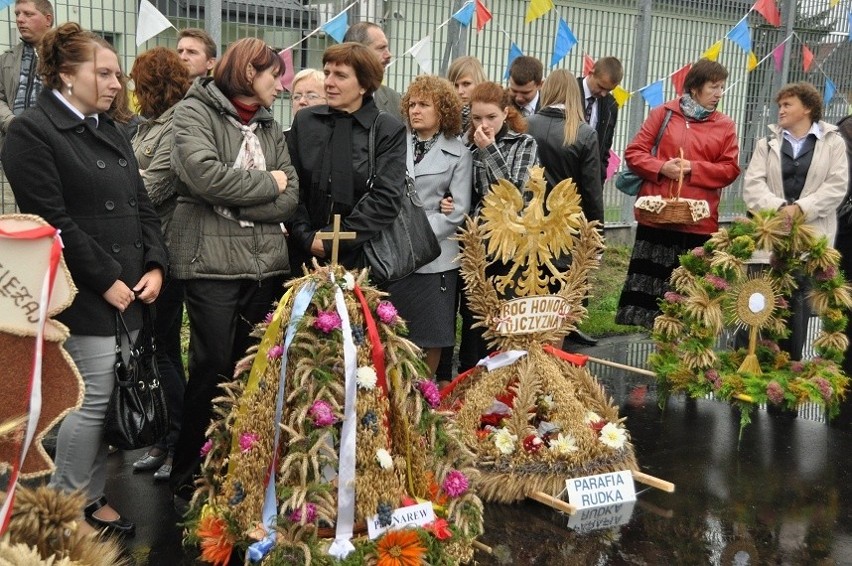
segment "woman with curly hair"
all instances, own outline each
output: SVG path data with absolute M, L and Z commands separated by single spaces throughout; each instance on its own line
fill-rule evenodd
M 139 55 L 130 74 L 135 84 L 135 91 L 141 114 L 149 121 L 140 125 L 132 143 L 145 186 L 161 222 L 164 234 L 169 227 L 177 202 L 176 184 L 177 178 L 170 166 L 173 134 L 172 122 L 175 105 L 183 98 L 191 84 L 187 68 L 177 53 L 164 47 L 156 47 Z M 156 306 L 154 329 L 157 346 L 157 361 L 166 395 L 170 419 L 170 432 L 132 465 L 135 471 L 156 470 L 153 477 L 157 481 L 165 481 L 170 477 L 174 447 L 180 432 L 185 376 L 181 354 L 180 333 L 183 309 L 184 287 L 180 280 L 169 278 L 164 285 Z
M 443 347 L 455 345 L 455 299 L 459 276 L 459 265 L 456 259 L 460 244 L 452 238 L 463 221 L 470 204 L 472 176 L 472 156 L 457 136 L 461 133 L 461 104 L 449 81 L 433 76 L 423 75 L 415 78 L 402 100 L 401 111 L 408 129 L 407 144 L 408 173 L 414 180 L 417 193 L 424 206 L 431 227 L 441 246 L 440 256 L 404 279 L 388 284 L 387 288 L 402 317 L 408 321 L 409 339 L 425 351 L 430 375 L 435 373 Z

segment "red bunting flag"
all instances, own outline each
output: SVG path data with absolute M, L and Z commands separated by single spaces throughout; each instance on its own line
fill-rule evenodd
M 675 89 L 677 96 L 681 96 L 683 93 L 683 87 L 685 80 L 687 74 L 691 68 L 692 64 L 688 64 L 676 71 L 671 77 L 672 83 Z
M 278 76 L 284 90 L 291 91 L 292 87 L 292 82 L 295 74 L 293 66 L 293 62 L 292 49 L 288 48 L 279 52 L 278 55 L 283 64 L 284 72 Z
M 582 76 L 588 76 L 592 74 L 594 68 L 595 60 L 589 55 L 584 53 L 583 58 L 583 67 Z
M 805 72 L 809 72 L 813 62 L 814 56 L 813 52 L 806 46 L 808 45 L 803 45 L 803 67 Z
M 772 54 L 774 59 L 775 67 L 776 72 L 781 72 L 783 67 L 783 63 L 785 48 L 785 44 L 786 43 L 782 42 L 773 50 Z
M 492 15 L 490 11 L 484 5 L 481 0 L 475 0 L 475 9 L 477 21 L 477 31 L 481 31 L 484 27 L 486 23 L 492 19 Z
M 753 9 L 762 15 L 768 22 L 774 26 L 779 27 L 781 23 L 780 13 L 774 0 L 759 0 L 754 4 Z

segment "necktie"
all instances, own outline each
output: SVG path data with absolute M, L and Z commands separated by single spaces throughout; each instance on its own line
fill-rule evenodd
M 585 120 L 588 124 L 590 122 L 595 101 L 595 96 L 590 96 L 586 99 L 585 114 Z
M 521 108 L 521 112 L 524 117 L 529 117 L 531 113 L 529 109 L 525 106 Z

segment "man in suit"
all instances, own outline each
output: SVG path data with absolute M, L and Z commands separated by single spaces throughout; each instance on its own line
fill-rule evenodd
M 16 23 L 21 39 L 17 46 L 0 56 L 0 146 L 11 121 L 29 107 L 34 105 L 41 89 L 41 80 L 36 69 L 38 60 L 36 49 L 43 36 L 53 26 L 53 5 L 47 0 L 16 0 L 14 9 Z
M 623 68 L 621 63 L 616 57 L 604 57 L 596 61 L 591 74 L 585 77 L 577 78 L 583 99 L 582 103 L 585 110 L 585 120 L 597 131 L 601 160 L 601 171 L 602 181 L 605 180 L 618 112 L 618 105 L 611 92 L 621 81 L 623 77 Z
M 383 66 L 387 68 L 392 59 L 392 54 L 389 49 L 389 43 L 385 34 L 380 26 L 371 22 L 359 22 L 349 27 L 343 38 L 344 42 L 352 42 L 361 43 L 375 52 Z M 377 107 L 381 110 L 389 113 L 402 122 L 402 117 L 400 108 L 401 102 L 401 95 L 384 84 L 372 95 Z
M 513 60 L 509 70 L 509 89 L 514 105 L 523 116 L 527 117 L 536 113 L 539 108 L 539 92 L 543 82 L 543 65 L 537 58 L 529 56 L 519 56 Z

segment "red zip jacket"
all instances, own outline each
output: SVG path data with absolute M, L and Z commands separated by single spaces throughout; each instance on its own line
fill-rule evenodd
M 686 233 L 711 234 L 718 230 L 718 208 L 721 190 L 730 185 L 738 176 L 740 172 L 738 161 L 738 141 L 734 122 L 726 115 L 716 111 L 706 121 L 696 121 L 686 118 L 681 111 L 678 98 L 652 110 L 639 131 L 625 150 L 625 158 L 631 170 L 644 179 L 639 196 L 673 196 L 677 189 L 677 182 L 659 174 L 663 164 L 670 159 L 679 157 L 681 147 L 684 158 L 691 163 L 692 172 L 684 177 L 680 197 L 705 200 L 709 203 L 711 217 L 694 224 L 677 225 L 643 224 L 658 228 L 677 229 Z M 659 145 L 656 157 L 651 155 L 651 150 L 668 109 L 673 111 Z

